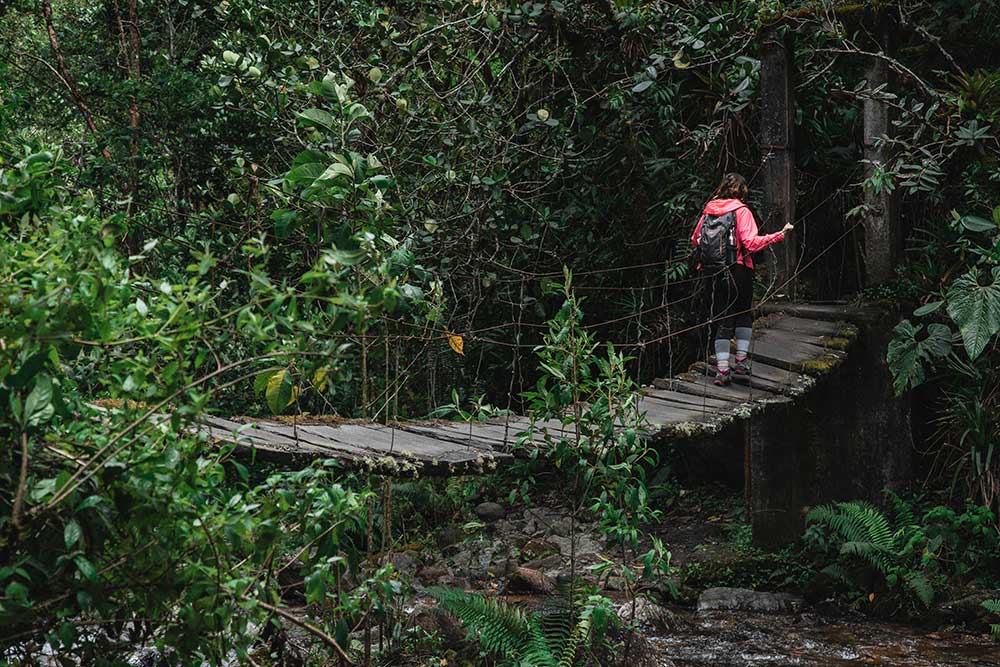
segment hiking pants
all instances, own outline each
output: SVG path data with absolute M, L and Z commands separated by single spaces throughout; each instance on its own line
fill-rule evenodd
M 730 269 L 724 270 L 713 277 L 712 282 L 710 309 L 714 340 L 729 340 L 733 338 L 735 328 L 742 327 L 752 328 L 752 304 L 754 271 L 740 264 L 734 264 Z

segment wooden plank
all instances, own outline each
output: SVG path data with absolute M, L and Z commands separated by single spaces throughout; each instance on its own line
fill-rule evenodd
M 836 347 L 832 347 L 827 343 L 836 336 L 832 336 L 808 334 L 800 332 L 794 332 L 782 329 L 764 329 L 755 335 L 752 345 L 751 352 L 759 341 L 774 340 L 779 339 L 783 340 L 791 336 L 797 344 L 811 346 L 823 351 L 830 349 L 839 349 Z
M 253 424 L 241 424 L 217 417 L 203 416 L 197 426 L 198 430 L 206 432 L 213 441 L 232 443 L 242 449 L 261 452 L 268 455 L 270 459 L 287 463 L 290 459 L 295 460 L 309 461 L 321 458 L 338 458 L 352 462 L 362 459 L 366 453 L 352 449 L 337 452 L 290 439 L 284 436 L 268 432 L 257 427 Z
M 884 310 L 876 307 L 858 307 L 840 304 L 776 303 L 760 304 L 757 309 L 764 314 L 781 313 L 806 319 L 868 323 L 877 322 L 884 318 L 886 314 Z
M 688 372 L 677 377 L 672 380 L 656 381 L 664 388 L 697 396 L 706 395 L 710 397 L 722 398 L 742 403 L 746 403 L 764 399 L 776 399 L 779 395 L 769 391 L 738 385 L 731 385 L 724 387 L 718 387 L 713 384 L 712 379 L 700 373 Z
M 455 423 L 450 424 L 437 424 L 433 426 L 433 431 L 445 433 L 468 439 L 471 430 L 474 439 L 481 439 L 487 441 L 510 445 L 516 444 L 524 427 L 511 424 L 510 428 L 497 424 L 480 423 L 471 425 Z
M 454 430 L 448 430 L 441 428 L 441 424 L 431 422 L 425 423 L 413 422 L 397 423 L 397 428 L 409 432 L 427 436 L 461 445 L 473 447 L 490 451 L 504 450 L 509 443 L 505 443 L 502 438 L 497 438 L 491 433 L 485 433 L 476 428 L 470 440 L 468 429 L 460 433 Z M 511 439 L 512 443 L 517 441 Z
M 456 454 L 455 445 L 442 442 L 434 439 L 409 434 L 405 437 L 394 438 L 391 433 L 387 435 L 376 429 L 374 434 L 361 429 L 370 429 L 370 425 L 356 424 L 337 426 L 324 425 L 336 436 L 331 437 L 329 433 L 319 434 L 307 424 L 297 424 L 293 425 L 271 422 L 259 422 L 257 426 L 269 432 L 321 448 L 352 451 L 356 450 L 366 456 L 394 456 L 398 455 L 405 458 L 409 455 L 426 463 L 440 462 L 459 463 L 473 460 L 481 454 L 464 452 Z M 480 450 L 476 452 L 486 452 L 486 456 L 492 456 L 492 450 Z
M 748 385 L 754 388 L 778 394 L 783 394 L 791 391 L 791 385 L 762 377 L 753 375 L 739 375 L 733 374 L 732 379 L 733 383 L 744 385 Z M 698 362 L 692 366 L 694 371 L 702 373 L 713 379 L 717 372 L 717 367 L 713 364 L 706 364 L 702 362 Z
M 340 444 L 366 451 L 370 455 L 417 459 L 426 462 L 440 461 L 452 463 L 466 462 L 472 457 L 466 449 L 459 449 L 459 445 L 417 436 L 400 431 L 395 435 L 364 426 L 351 424 L 333 427 L 326 425 L 300 425 L 298 429 Z M 475 450 L 478 455 L 483 450 Z
M 726 410 L 731 410 L 737 408 L 740 404 L 739 402 L 708 396 L 696 396 L 680 392 L 661 389 L 645 389 L 643 393 L 644 397 L 664 401 L 670 404 L 679 404 L 683 406 L 707 407 Z
M 755 341 L 751 351 L 754 358 L 776 367 L 797 371 L 801 371 L 805 362 L 817 360 L 824 357 L 842 360 L 846 356 L 843 352 L 818 348 L 799 341 L 786 332 L 776 332 L 776 335 L 771 336 Z
M 791 370 L 781 368 L 768 364 L 763 361 L 751 358 L 751 375 L 756 378 L 761 378 L 784 385 L 794 385 L 806 379 L 806 376 Z
M 730 412 L 721 413 L 709 409 L 701 410 L 692 406 L 690 409 L 679 408 L 670 406 L 665 403 L 657 401 L 647 401 L 644 405 L 648 421 L 655 426 L 663 426 L 688 422 L 699 423 L 710 423 L 719 418 L 731 414 Z
M 755 333 L 770 330 L 778 330 L 787 331 L 808 336 L 836 336 L 841 330 L 843 326 L 842 322 L 838 321 L 807 319 L 781 313 L 777 313 L 766 317 L 762 320 L 762 326 L 755 327 Z

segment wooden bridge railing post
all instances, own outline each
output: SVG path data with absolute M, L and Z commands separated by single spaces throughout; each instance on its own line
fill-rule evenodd
M 770 233 L 781 229 L 785 223 L 794 222 L 795 202 L 794 101 L 792 82 L 794 63 L 792 38 L 790 34 L 781 35 L 777 30 L 767 30 L 762 35 L 762 47 L 760 89 L 762 98 L 761 125 L 761 147 L 764 154 L 762 169 L 764 181 L 764 210 L 763 231 Z M 798 262 L 798 251 L 794 231 L 785 242 L 774 247 L 774 255 L 769 255 L 768 263 L 776 286 L 780 286 L 794 275 Z M 794 296 L 795 285 L 793 280 L 783 291 Z
M 889 104 L 878 96 L 869 95 L 864 98 L 863 109 L 864 128 L 863 143 L 866 176 L 864 225 L 865 233 L 864 261 L 866 284 L 870 286 L 883 284 L 892 280 L 896 264 L 899 258 L 902 238 L 894 205 L 894 195 L 883 187 L 874 187 L 870 179 L 876 172 L 884 167 L 889 158 L 889 149 L 881 139 L 889 136 L 891 129 Z M 870 91 L 887 86 L 890 79 L 889 64 L 886 58 L 871 56 L 866 71 L 866 87 Z M 885 15 L 880 18 L 878 33 L 883 54 L 889 52 L 891 35 Z

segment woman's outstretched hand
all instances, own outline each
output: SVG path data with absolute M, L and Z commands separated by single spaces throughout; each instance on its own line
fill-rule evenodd
M 784 233 L 788 233 L 794 229 L 794 225 L 790 223 L 786 223 L 782 229 L 781 231 Z

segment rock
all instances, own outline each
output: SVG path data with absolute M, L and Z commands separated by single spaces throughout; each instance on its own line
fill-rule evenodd
M 535 538 L 530 540 L 522 547 L 521 552 L 522 559 L 527 561 L 540 559 L 560 552 L 559 547 L 551 541 L 543 538 Z
M 600 544 L 590 535 L 586 533 L 577 532 L 575 540 L 575 554 L 576 558 L 592 555 L 598 553 L 600 549 Z M 558 535 L 552 535 L 549 539 L 558 547 L 561 554 L 565 557 L 571 557 L 572 551 L 572 538 Z
M 447 526 L 440 531 L 437 535 L 437 546 L 440 548 L 444 548 L 460 542 L 464 539 L 464 533 L 460 528 L 453 526 Z
M 628 650 L 626 655 L 614 656 L 620 660 L 617 664 L 627 665 L 629 667 L 675 667 L 675 663 L 667 656 L 665 650 L 657 646 L 641 633 L 633 633 L 629 638 L 627 644 Z
M 413 576 L 417 571 L 419 564 L 418 555 L 410 551 L 392 553 L 389 557 L 389 561 L 397 571 L 403 574 Z
M 514 565 L 508 570 L 507 593 L 522 593 L 550 595 L 556 591 L 556 583 L 554 579 L 539 571 L 516 565 Z
M 623 624 L 627 624 L 631 621 L 641 629 L 662 632 L 669 632 L 676 624 L 675 614 L 667 608 L 657 604 L 646 598 L 641 597 L 634 600 L 635 606 L 633 614 L 633 606 L 631 602 L 625 602 L 618 610 L 618 616 Z
M 441 585 L 444 581 L 449 580 L 452 576 L 451 570 L 443 563 L 439 562 L 420 568 L 417 573 L 417 577 L 424 586 Z
M 563 565 L 563 557 L 557 553 L 541 558 L 534 559 L 524 563 L 524 567 L 531 569 L 547 572 L 560 569 Z
M 573 533 L 573 522 L 571 517 L 559 517 L 551 522 L 549 529 L 553 534 L 562 537 L 567 538 Z M 581 527 L 578 522 L 576 526 L 576 531 L 579 536 Z
M 506 511 L 502 505 L 492 502 L 482 502 L 475 509 L 476 515 L 482 520 L 490 523 L 498 521 L 506 516 Z
M 428 600 L 420 603 L 414 610 L 411 616 L 414 625 L 420 628 L 428 634 L 440 636 L 446 645 L 461 645 L 464 641 L 466 634 L 459 621 L 451 615 L 438 608 L 434 602 Z
M 950 617 L 951 622 L 961 623 L 976 631 L 986 631 L 992 623 L 996 622 L 995 617 L 981 605 L 985 600 L 1000 599 L 1000 591 L 976 591 L 943 604 L 940 610 Z
M 463 543 L 457 551 L 449 557 L 449 563 L 456 574 L 474 579 L 484 579 L 503 573 L 505 564 L 508 558 L 510 550 L 509 546 L 499 541 L 493 543 L 487 542 Z
M 785 613 L 794 612 L 802 607 L 802 599 L 790 594 L 761 592 L 745 589 L 720 587 L 707 589 L 699 596 L 697 607 L 698 612 L 711 611 L 739 611 L 753 613 Z

